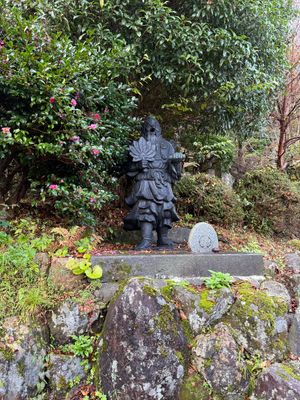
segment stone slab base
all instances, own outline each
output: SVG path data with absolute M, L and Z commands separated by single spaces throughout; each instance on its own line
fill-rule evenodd
M 193 253 L 191 254 L 155 254 L 125 255 L 93 256 L 91 261 L 93 265 L 99 264 L 103 269 L 103 273 L 102 282 L 110 282 L 117 281 L 134 276 L 141 276 L 165 279 L 177 277 L 186 278 L 206 277 L 210 275 L 209 270 L 218 271 L 225 273 L 229 273 L 233 276 L 262 276 L 264 271 L 263 257 L 259 254 L 247 253 L 233 253 L 203 254 Z

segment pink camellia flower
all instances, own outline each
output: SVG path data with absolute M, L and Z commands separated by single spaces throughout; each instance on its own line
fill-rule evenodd
M 96 199 L 92 197 L 90 199 L 90 203 L 95 203 L 96 201 Z
M 99 121 L 101 118 L 101 116 L 97 113 L 93 115 L 94 122 L 95 121 Z
M 73 98 L 70 102 L 71 105 L 75 107 L 77 105 L 77 101 L 74 99 Z
M 61 178 L 60 183 L 64 183 L 64 180 L 62 179 Z
M 52 105 L 55 101 L 55 98 L 54 97 L 50 97 L 49 101 Z
M 4 46 L 4 41 L 2 40 L 0 40 L 0 48 L 1 50 Z
M 97 124 L 91 124 L 86 128 L 93 130 L 97 129 Z
M 78 136 L 74 136 L 70 138 L 70 141 L 75 142 L 79 142 L 80 141 L 80 137 Z
M 99 155 L 100 154 L 100 150 L 95 148 L 91 150 L 91 153 L 94 155 Z
M 3 133 L 6 134 L 10 133 L 10 129 L 12 128 L 8 127 L 3 127 L 2 130 Z
M 58 189 L 58 185 L 54 184 L 50 184 L 52 185 L 49 185 L 49 189 L 54 190 Z

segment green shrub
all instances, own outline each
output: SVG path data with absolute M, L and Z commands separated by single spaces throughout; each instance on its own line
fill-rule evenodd
M 258 169 L 247 173 L 238 184 L 236 189 L 242 200 L 244 205 L 246 223 L 258 231 L 266 233 L 272 233 L 290 235 L 300 235 L 300 190 L 291 182 L 286 174 L 270 167 L 262 169 Z
M 242 223 L 244 215 L 241 202 L 237 194 L 218 178 L 209 176 L 204 174 L 198 174 L 196 175 L 186 175 L 176 184 L 175 191 L 178 198 L 178 210 L 181 215 L 187 214 L 191 214 L 199 220 L 215 223 L 226 226 L 237 225 Z

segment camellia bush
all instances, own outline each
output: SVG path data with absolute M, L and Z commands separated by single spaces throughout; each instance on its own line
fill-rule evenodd
M 119 80 L 125 57 L 124 42 L 112 38 L 109 46 L 106 40 L 105 46 L 91 34 L 80 40 L 74 37 L 72 32 L 60 31 L 43 15 L 42 2 L 21 2 L 5 1 L 2 10 L 0 28 L 0 130 L 0 199 L 2 203 L 17 204 L 28 192 L 33 205 L 43 202 L 57 210 L 60 214 L 76 218 L 77 222 L 92 223 L 94 211 L 100 208 L 114 197 L 111 190 L 115 179 L 116 165 L 122 161 L 130 133 L 134 130 L 135 122 L 131 115 L 134 104 L 134 98 L 129 86 Z M 42 12 L 38 8 L 41 4 Z

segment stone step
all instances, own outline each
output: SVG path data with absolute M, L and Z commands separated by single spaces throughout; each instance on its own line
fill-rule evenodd
M 148 254 L 93 256 L 91 260 L 93 265 L 99 264 L 103 269 L 103 273 L 102 282 L 109 282 L 118 281 L 129 277 L 138 276 L 142 276 L 161 279 L 172 279 L 178 277 L 184 278 L 205 277 L 210 276 L 209 270 L 217 271 L 225 273 L 229 273 L 233 276 L 245 277 L 250 276 L 262 276 L 264 271 L 263 257 L 259 254 L 251 253 L 223 253 L 213 254 L 188 253 L 184 254 Z

